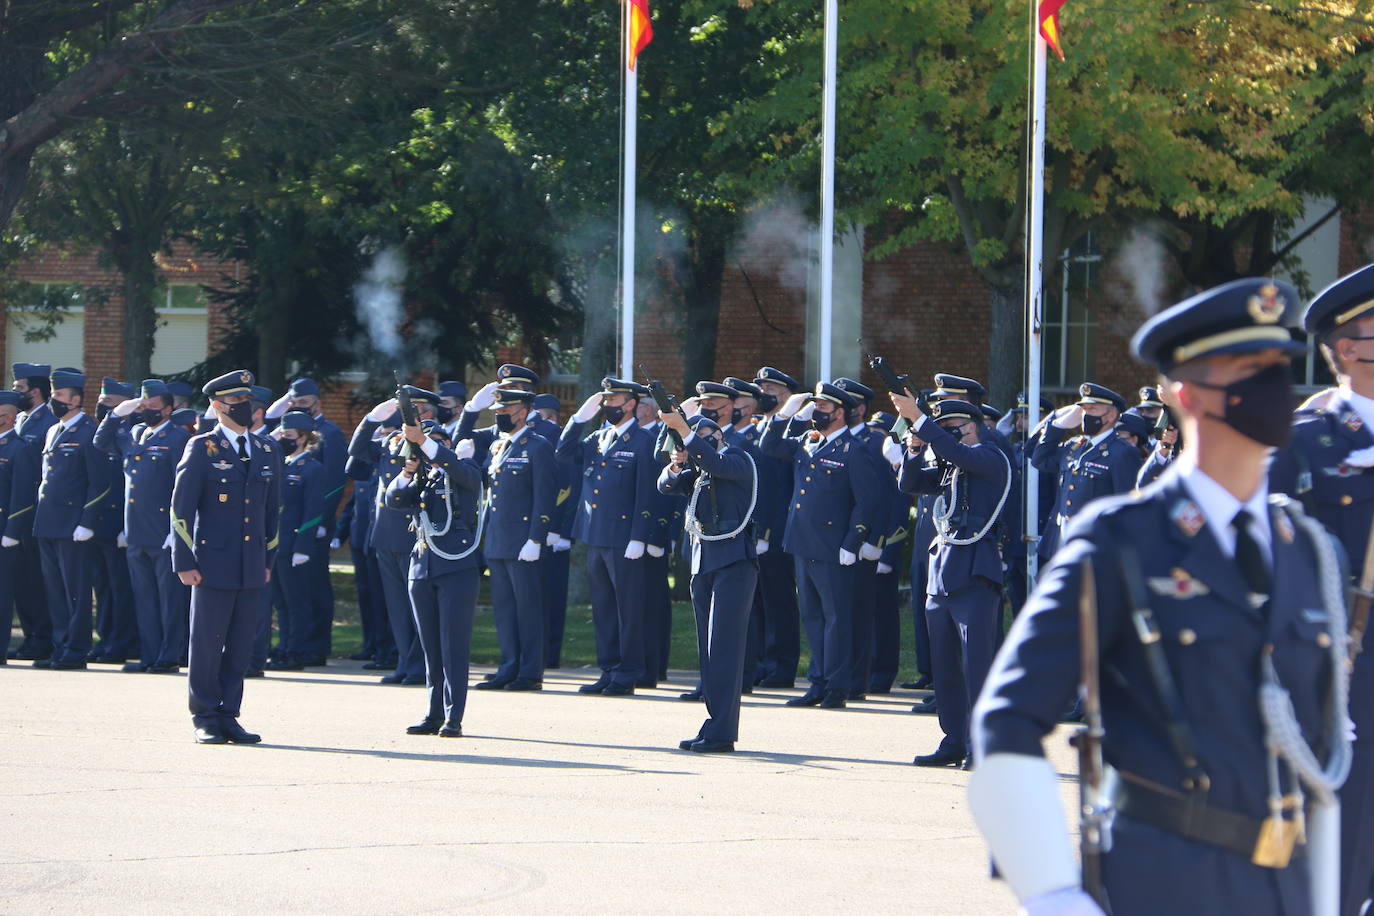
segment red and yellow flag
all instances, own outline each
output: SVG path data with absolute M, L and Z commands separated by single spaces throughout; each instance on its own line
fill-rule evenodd
M 1064 55 L 1059 40 L 1057 15 L 1065 0 L 1039 0 L 1038 15 L 1040 33 L 1050 47 L 1062 62 Z
M 648 0 L 628 0 L 629 5 L 628 42 L 628 58 L 627 65 L 629 70 L 634 70 L 639 53 L 651 42 L 653 35 L 648 4 Z

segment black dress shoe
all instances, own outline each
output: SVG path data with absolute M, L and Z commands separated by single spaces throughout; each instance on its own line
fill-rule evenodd
M 795 680 L 786 678 L 766 678 L 758 681 L 757 686 L 771 688 L 791 688 L 795 686 Z
M 237 720 L 223 720 L 220 729 L 225 738 L 231 743 L 242 744 L 254 744 L 262 742 L 261 735 L 248 732 L 239 725 Z
M 406 728 L 406 734 L 411 735 L 438 735 L 440 728 L 440 722 L 434 719 L 426 718 L 420 722 Z
M 67 659 L 54 661 L 50 665 L 55 670 L 83 670 L 87 668 L 87 662 L 80 659 Z
M 825 696 L 822 692 L 813 690 L 808 690 L 804 695 L 787 700 L 785 705 L 791 707 L 805 707 L 816 706 L 821 703 Z
M 601 694 L 611 683 L 610 679 L 603 677 L 592 683 L 583 685 L 578 688 L 578 693 L 589 694 Z
M 50 657 L 48 658 L 43 658 L 34 660 L 32 667 L 37 668 L 49 668 L 53 667 L 53 662 Z
M 912 712 L 920 714 L 936 714 L 938 711 L 938 703 L 933 694 L 924 698 L 912 706 Z
M 965 756 L 961 751 L 938 750 L 930 755 L 921 755 L 914 758 L 913 765 L 920 767 L 958 767 L 964 762 Z
M 488 673 L 483 675 L 483 681 L 490 681 L 495 679 L 496 675 L 493 673 Z
M 267 666 L 267 670 L 280 671 L 303 671 L 305 666 L 302 662 L 296 659 L 283 659 L 278 661 L 270 662 Z
M 679 699 L 683 701 L 699 702 L 704 700 L 704 693 L 701 688 L 696 688 L 691 691 L 679 695 Z
M 398 673 L 392 673 L 394 674 L 384 676 L 379 679 L 379 683 L 384 684 L 401 684 L 405 679 L 405 675 Z
M 699 734 L 691 738 L 680 741 L 678 746 L 680 750 L 686 751 L 691 749 L 692 745 L 701 740 L 702 740 L 702 736 Z
M 483 690 L 498 690 L 506 688 L 507 685 L 514 682 L 515 678 L 503 678 L 501 679 L 493 679 L 481 681 L 474 685 L 474 689 Z
M 973 757 L 969 756 L 965 758 L 959 768 L 964 771 L 973 771 L 974 769 Z
M 394 662 L 392 663 L 374 661 L 370 661 L 361 666 L 365 670 L 394 670 L 396 666 Z
M 327 664 L 326 656 L 321 655 L 302 656 L 299 661 L 305 667 L 325 667 Z
M 201 744 L 224 744 L 228 743 L 228 739 L 221 730 L 221 729 L 215 726 L 196 727 L 194 734 L 196 743 Z
M 612 683 L 605 688 L 602 692 L 603 696 L 619 697 L 620 696 L 632 696 L 635 692 L 635 687 L 632 685 L 620 685 Z
M 637 688 L 650 689 L 656 689 L 658 685 L 658 680 L 645 679 L 644 680 L 636 681 L 634 686 Z
M 347 657 L 351 660 L 360 661 L 369 661 L 373 659 L 375 653 L 363 652 L 356 652 Z
M 542 691 L 542 681 L 526 678 L 516 678 L 505 685 L 504 689 L 508 691 Z
M 868 692 L 869 693 L 877 695 L 887 695 L 891 693 L 891 685 L 870 685 Z
M 461 724 L 450 720 L 445 722 L 437 731 L 438 737 L 453 738 L 462 737 Z
M 921 675 L 916 681 L 908 682 L 904 682 L 899 685 L 902 689 L 929 689 L 933 683 L 933 679 L 928 675 Z
M 753 686 L 748 684 L 744 684 L 741 689 L 741 695 L 752 695 L 753 691 Z
M 107 655 L 95 660 L 97 663 L 106 664 L 117 664 L 122 665 L 127 662 L 127 656 Z
M 849 692 L 846 698 L 851 701 L 864 701 L 867 697 L 865 692 L 857 690 Z
M 844 708 L 846 704 L 846 693 L 838 691 L 830 691 L 816 704 L 818 708 L 829 709 L 833 709 Z
M 164 663 L 160 662 L 149 666 L 147 670 L 149 673 L 162 674 L 174 674 L 180 672 L 180 667 L 173 663 Z
M 733 742 L 715 741 L 703 739 L 697 741 L 690 746 L 691 751 L 697 753 L 734 753 L 735 749 Z
M 404 686 L 422 686 L 426 685 L 426 678 L 422 675 L 412 675 L 404 678 L 400 683 Z
M 140 662 L 131 662 L 123 665 L 121 671 L 127 673 L 142 673 L 148 671 L 150 666 Z

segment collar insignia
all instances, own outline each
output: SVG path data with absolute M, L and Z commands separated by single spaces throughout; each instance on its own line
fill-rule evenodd
M 1147 584 L 1154 593 L 1161 596 L 1182 599 L 1186 599 L 1209 594 L 1210 590 L 1207 585 L 1195 578 L 1185 570 L 1175 566 L 1167 577 L 1152 577 L 1147 579 Z
M 1186 536 L 1191 537 L 1195 536 L 1205 525 L 1205 518 L 1197 505 L 1189 500 L 1182 500 L 1175 507 L 1171 514 L 1173 521 Z
M 1256 323 L 1262 325 L 1270 325 L 1278 322 L 1286 305 L 1285 301 L 1280 297 L 1278 288 L 1273 284 L 1266 284 L 1259 289 L 1257 295 L 1251 297 L 1247 303 L 1247 311 Z
M 1363 421 L 1359 414 L 1352 411 L 1346 417 L 1344 423 L 1351 431 L 1357 431 L 1361 429 L 1363 425 Z

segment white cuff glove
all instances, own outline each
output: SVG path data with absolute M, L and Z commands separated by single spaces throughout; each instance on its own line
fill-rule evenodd
M 901 443 L 893 440 L 889 437 L 885 437 L 882 447 L 882 453 L 884 457 L 895 470 L 900 468 L 904 460 L 904 449 Z
M 1066 913 L 1097 913 L 1095 906 L 1092 910 L 1033 908 L 1041 897 L 1053 900 L 1050 895 L 1078 889 L 1082 877 L 1070 837 L 1060 796 L 1059 778 L 1050 763 L 1043 757 L 1009 753 L 992 753 L 980 759 L 968 783 L 968 807 L 986 840 L 998 868 L 1017 897 L 1031 914 Z
M 768 541 L 764 539 L 758 539 L 755 546 L 757 555 L 762 555 L 768 552 L 770 546 Z
M 1083 889 L 1074 887 L 1050 892 L 1025 902 L 1019 912 L 1023 916 L 1103 916 L 1102 911 L 1093 899 Z
M 574 414 L 571 419 L 580 423 L 584 423 L 592 419 L 601 408 L 602 395 L 600 393 L 590 396 Z
M 636 560 L 642 557 L 645 551 L 645 542 L 638 540 L 630 540 L 624 552 L 624 558 L 628 560 Z
M 316 529 L 315 535 L 316 539 L 326 537 L 327 532 L 326 527 L 321 526 Z
M 286 413 L 289 407 L 290 395 L 288 394 L 278 399 L 266 409 L 264 416 L 268 419 L 278 419 Z
M 839 561 L 842 566 L 850 566 L 855 564 L 857 557 L 855 554 L 842 548 L 839 551 Z
M 545 541 L 546 546 L 555 547 L 562 538 L 558 533 L 550 531 L 547 535 Z
M 501 382 L 490 382 L 477 391 L 464 406 L 464 411 L 476 413 L 491 406 L 496 400 L 495 392 L 500 386 Z
M 310 558 L 308 554 L 300 553 L 292 553 L 291 562 L 292 567 L 298 567 L 308 562 Z
M 207 408 L 203 415 L 203 417 L 207 423 L 214 424 L 218 423 L 218 415 L 213 404 L 210 404 Z
M 125 532 L 120 532 L 116 538 L 116 546 L 119 548 L 127 548 L 128 544 L 127 537 Z
M 1061 409 L 1062 413 L 1056 412 L 1052 425 L 1057 428 L 1064 429 L 1072 429 L 1082 425 L 1082 408 L 1075 406 L 1065 409 Z
M 806 400 L 810 396 L 810 392 L 802 392 L 791 395 L 778 411 L 777 416 L 783 419 L 790 419 L 799 411 Z
M 1374 446 L 1371 446 L 1350 452 L 1344 459 L 1344 463 L 1352 467 L 1367 468 L 1374 466 Z
M 12 548 L 16 546 L 20 543 L 19 540 L 8 536 L 0 537 L 0 547 L 7 548 Z
M 553 545 L 553 551 L 556 553 L 570 550 L 572 543 L 570 539 L 560 537 L 557 543 Z
M 114 416 L 122 418 L 131 415 L 140 409 L 142 401 L 136 398 L 132 398 L 124 401 L 112 408 L 111 412 Z
M 860 559 L 867 561 L 873 561 L 877 560 L 882 556 L 882 552 L 881 548 L 864 542 L 860 547 L 858 555 Z
M 340 538 L 335 538 L 331 539 L 329 547 L 330 547 L 330 550 L 337 550 L 342 546 Z
M 520 551 L 517 558 L 520 561 L 529 562 L 538 561 L 541 551 L 540 544 L 531 539 L 525 542 Z
M 422 454 L 427 458 L 432 459 L 437 455 L 438 447 L 438 443 L 434 440 L 426 436 L 419 447 Z
M 90 529 L 83 526 L 77 526 L 73 532 L 72 539 L 76 542 L 84 542 L 90 540 L 93 536 L 94 532 Z
M 170 532 L 166 537 L 162 546 L 163 549 L 172 549 L 174 544 L 174 535 Z
M 454 450 L 455 456 L 460 460 L 473 458 L 475 451 L 474 441 L 470 439 L 459 440 Z
M 366 416 L 367 420 L 375 423 L 379 423 L 391 417 L 399 408 L 399 403 L 396 398 L 391 398 L 376 405 Z
M 665 552 L 664 548 L 653 545 L 646 545 L 646 550 L 650 557 L 657 558 L 663 557 Z
M 879 561 L 877 567 L 877 573 L 880 575 L 885 575 L 893 573 L 893 567 L 885 562 Z
M 807 401 L 796 413 L 794 419 L 805 422 L 809 420 L 814 412 L 815 403 L 811 401 Z

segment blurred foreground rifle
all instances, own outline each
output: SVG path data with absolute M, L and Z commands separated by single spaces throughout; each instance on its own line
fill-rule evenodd
M 419 425 L 418 415 L 407 390 L 407 386 L 403 383 L 398 371 L 392 370 L 397 386 L 395 395 L 403 425 Z M 403 435 L 399 454 L 406 461 L 417 459 L 423 460 L 423 453 L 408 439 Z
M 874 355 L 867 349 L 862 338 L 858 338 L 858 343 L 869 366 L 877 375 L 889 393 L 914 397 L 922 412 L 929 414 L 928 390 L 919 390 L 911 391 L 911 380 L 909 375 L 896 373 L 884 357 Z M 908 424 L 903 417 L 899 416 L 888 436 L 899 443 Z
M 1101 860 L 1107 815 L 1101 800 L 1104 775 L 1102 744 L 1104 733 L 1101 715 L 1099 672 L 1100 663 L 1096 589 L 1092 557 L 1083 560 L 1079 599 L 1079 634 L 1083 725 L 1070 740 L 1078 752 L 1080 805 L 1080 847 L 1083 889 L 1094 899 L 1105 913 L 1111 913 L 1103 882 Z

